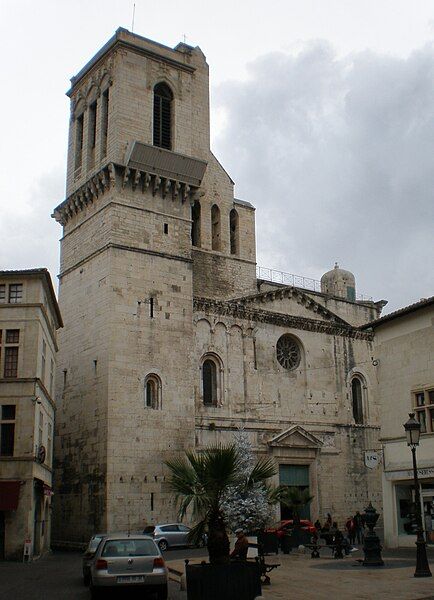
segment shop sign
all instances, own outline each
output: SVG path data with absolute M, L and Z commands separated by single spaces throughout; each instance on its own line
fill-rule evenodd
M 385 476 L 387 480 L 405 480 L 409 479 L 413 480 L 414 475 L 412 470 L 400 470 L 402 471 L 385 472 Z M 434 467 L 428 467 L 426 468 L 418 468 L 417 472 L 420 479 L 433 478 L 434 476 Z
M 376 451 L 365 451 L 365 457 L 364 461 L 367 468 L 372 469 L 376 468 L 380 463 L 381 461 L 380 453 Z

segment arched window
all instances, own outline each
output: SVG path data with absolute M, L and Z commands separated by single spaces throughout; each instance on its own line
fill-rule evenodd
M 239 255 L 239 217 L 237 212 L 234 208 L 230 212 L 230 253 L 233 255 Z
M 161 381 L 158 376 L 154 374 L 150 374 L 145 378 L 144 387 L 144 404 L 146 408 L 158 409 L 161 408 Z
M 216 406 L 220 404 L 219 400 L 220 400 L 222 386 L 221 383 L 221 366 L 217 357 L 206 355 L 202 363 L 201 375 L 202 379 L 202 397 L 204 405 L 209 406 Z
M 201 206 L 199 201 L 195 201 L 193 206 L 191 210 L 192 222 L 192 232 L 191 230 L 192 244 L 193 246 L 200 247 L 201 243 Z
M 221 227 L 220 214 L 220 210 L 218 206 L 214 204 L 211 210 L 211 218 L 212 240 L 212 250 L 221 250 Z
M 172 143 L 172 105 L 173 95 L 168 85 L 164 83 L 159 83 L 154 87 L 153 134 L 153 142 L 154 146 L 158 146 L 164 148 L 171 149 Z
M 351 382 L 352 404 L 353 417 L 356 424 L 363 424 L 363 391 L 361 379 L 357 377 L 354 377 Z

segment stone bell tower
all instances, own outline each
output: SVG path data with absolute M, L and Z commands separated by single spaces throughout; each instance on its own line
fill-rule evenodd
M 193 290 L 202 295 L 215 289 L 221 295 L 235 295 L 255 289 L 254 211 L 251 206 L 233 199 L 233 183 L 209 150 L 208 66 L 201 50 L 182 43 L 172 49 L 119 28 L 115 34 L 70 82 L 71 113 L 69 139 L 66 198 L 54 211 L 54 217 L 62 226 L 59 302 L 65 324 L 59 340 L 59 358 L 56 469 L 57 494 L 54 539 L 83 541 L 96 530 L 140 528 L 144 522 L 175 518 L 174 507 L 165 482 L 164 460 L 194 445 L 193 364 L 190 357 L 193 335 Z M 211 282 L 203 275 L 211 262 L 216 273 Z M 216 205 L 219 211 L 220 226 L 213 221 Z

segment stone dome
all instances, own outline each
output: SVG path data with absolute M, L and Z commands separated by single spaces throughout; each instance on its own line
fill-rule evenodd
M 325 273 L 321 278 L 321 292 L 327 294 L 344 298 L 354 302 L 356 298 L 355 287 L 355 278 L 352 273 L 339 267 L 338 263 L 336 263 L 333 269 Z

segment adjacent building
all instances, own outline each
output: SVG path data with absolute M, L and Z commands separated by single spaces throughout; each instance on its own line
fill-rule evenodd
M 353 274 L 336 266 L 308 290 L 300 280 L 274 283 L 256 271 L 255 208 L 248 202 L 234 197 L 234 182 L 210 150 L 208 66 L 203 52 L 182 42 L 172 49 L 121 28 L 71 81 L 71 106 L 66 197 L 52 215 L 62 226 L 59 302 L 66 326 L 60 331 L 57 385 L 55 540 L 83 541 L 97 530 L 117 530 L 175 518 L 176 508 L 166 480 L 165 460 L 191 449 L 233 440 L 233 433 L 243 425 L 258 455 L 274 457 L 280 471 L 275 481 L 310 489 L 314 499 L 309 511 L 314 518 L 330 512 L 341 522 L 370 501 L 381 506 L 381 473 L 366 460 L 366 452 L 379 448 L 379 411 L 372 331 L 361 330 L 361 326 L 378 318 L 384 303 L 359 299 Z
M 375 332 L 375 356 L 377 361 L 378 385 L 381 402 L 381 441 L 383 448 L 383 500 L 385 544 L 389 547 L 413 547 L 416 539 L 415 533 L 414 486 L 411 449 L 407 446 L 403 424 L 408 420 L 410 412 L 414 412 L 421 425 L 420 444 L 417 449 L 418 474 L 420 484 L 421 508 L 426 538 L 429 543 L 434 543 L 433 531 L 434 509 L 434 296 L 389 314 L 369 324 L 369 329 Z
M 39 555 L 49 548 L 51 521 L 53 446 L 55 411 L 54 393 L 57 349 L 56 332 L 63 325 L 51 279 L 47 269 L 31 269 L 16 271 L 0 271 L 0 559 L 22 559 L 25 546 L 30 558 Z

